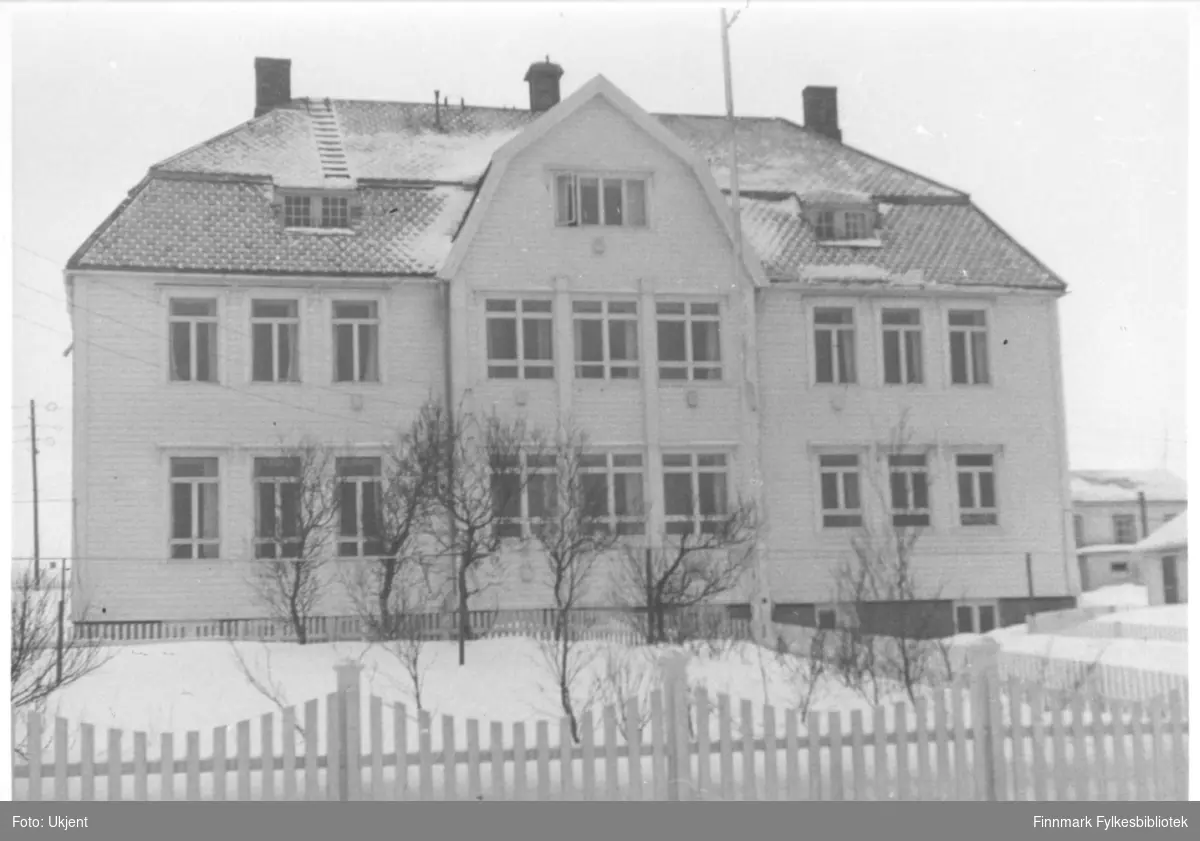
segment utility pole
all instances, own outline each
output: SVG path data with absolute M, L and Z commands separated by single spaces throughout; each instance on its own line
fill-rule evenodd
M 33 510 L 34 531 L 33 532 L 35 585 L 40 585 L 40 547 L 37 458 L 38 454 L 37 443 L 36 412 L 35 400 L 30 399 L 30 406 L 32 472 Z
M 735 12 L 732 18 L 727 21 L 726 12 L 722 8 L 721 13 L 724 81 L 726 108 L 730 135 L 730 185 L 731 189 L 735 256 L 740 266 L 742 258 L 742 236 L 740 214 L 740 198 L 735 116 L 734 109 L 729 37 L 729 31 L 740 12 Z

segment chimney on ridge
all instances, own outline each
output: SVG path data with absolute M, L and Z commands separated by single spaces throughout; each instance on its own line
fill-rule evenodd
M 257 118 L 280 106 L 291 101 L 291 90 L 290 79 L 291 59 L 255 57 L 256 92 L 256 105 L 254 115 Z
M 837 87 L 808 86 L 803 89 L 804 127 L 837 141 L 841 142 L 842 137 L 838 122 L 837 97 Z
M 529 67 L 524 80 L 529 83 L 530 97 L 530 110 L 534 112 L 543 112 L 550 109 L 560 101 L 560 86 L 559 81 L 564 72 L 562 67 L 550 62 L 548 55 L 544 62 L 536 62 Z

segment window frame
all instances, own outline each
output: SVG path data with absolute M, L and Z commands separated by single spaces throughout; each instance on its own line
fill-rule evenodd
M 882 306 L 879 311 L 881 382 L 886 387 L 925 386 L 927 381 L 927 355 L 925 351 L 925 334 L 924 315 L 920 307 L 910 306 Z M 899 354 L 900 382 L 891 382 L 888 378 L 888 333 L 897 333 L 897 347 Z M 916 379 L 910 379 L 912 372 L 912 359 L 907 338 L 908 334 L 915 334 L 919 364 Z M 899 313 L 912 313 L 916 315 L 916 323 L 888 323 L 887 316 Z
M 997 450 L 988 448 L 957 448 L 951 454 L 954 479 L 954 500 L 956 515 L 956 528 L 975 532 L 981 529 L 999 529 L 1002 524 L 1000 516 L 1000 454 Z M 962 506 L 960 478 L 964 473 L 972 477 L 972 497 L 976 505 L 970 509 Z M 980 505 L 982 498 L 982 483 L 981 476 L 985 473 L 991 473 L 992 494 L 995 505 L 989 509 Z M 959 465 L 959 459 L 964 458 L 990 458 L 990 465 Z M 988 516 L 994 517 L 991 522 L 966 523 L 963 519 L 972 516 Z
M 689 298 L 668 296 L 654 299 L 655 372 L 658 383 L 676 385 L 683 384 L 693 387 L 699 384 L 722 384 L 726 382 L 726 340 L 724 326 L 724 301 L 716 298 Z M 684 331 L 684 361 L 662 360 L 660 331 L 663 322 L 670 323 L 682 323 Z M 716 360 L 697 361 L 695 356 L 694 327 L 696 323 L 716 324 Z M 683 306 L 683 313 L 660 312 L 662 306 Z M 716 307 L 716 314 L 694 312 L 694 307 Z M 664 377 L 664 370 L 683 371 L 684 377 Z M 717 376 L 696 377 L 697 371 L 706 371 Z
M 955 634 L 968 633 L 978 635 L 990 633 L 1002 627 L 998 600 L 980 599 L 982 600 L 960 600 L 952 602 Z M 993 627 L 988 631 L 982 631 L 981 612 L 985 608 L 992 609 Z M 972 628 L 965 631 L 960 627 L 959 616 L 959 610 L 969 610 L 971 614 Z
M 842 239 L 846 241 L 859 241 L 869 239 L 871 234 L 870 225 L 868 214 L 865 210 L 845 210 L 842 215 L 843 228 L 842 229 Z M 854 235 L 851 234 L 851 218 L 861 221 L 861 233 Z
M 927 448 L 890 449 L 882 452 L 888 489 L 887 512 L 892 528 L 914 528 L 932 530 L 934 524 L 933 475 L 931 454 Z M 893 481 L 893 475 L 905 476 L 905 494 L 910 504 L 906 509 L 897 509 Z M 925 474 L 925 492 L 927 507 L 917 508 L 913 506 L 916 485 L 913 477 L 918 474 Z M 893 464 L 893 459 L 910 459 L 919 457 L 922 461 L 920 465 L 904 464 Z M 926 522 L 897 522 L 902 518 L 911 518 L 925 516 Z
M 302 358 L 301 338 L 304 304 L 303 300 L 300 296 L 293 297 L 265 295 L 257 292 L 249 300 L 250 344 L 248 382 L 257 385 L 295 385 L 304 381 L 301 374 Z M 256 355 L 255 326 L 266 325 L 271 326 L 271 358 L 272 378 L 265 380 L 256 379 Z M 291 327 L 292 354 L 294 361 L 293 369 L 288 379 L 280 379 L 278 375 L 279 361 L 279 336 L 282 327 Z M 255 316 L 253 307 L 258 303 L 273 304 L 293 304 L 295 308 L 295 317 L 274 316 Z
M 332 364 L 331 381 L 334 386 L 345 387 L 375 387 L 384 383 L 384 354 L 382 344 L 384 316 L 384 304 L 379 296 L 358 297 L 353 295 L 338 294 L 330 299 L 328 312 L 332 345 L 330 356 Z M 338 377 L 339 360 L 338 329 L 340 324 L 349 324 L 357 326 L 353 332 L 354 364 L 354 379 L 342 380 Z M 359 358 L 359 350 L 361 342 L 361 332 L 358 326 L 374 326 L 375 334 L 375 379 L 364 379 L 360 377 L 361 362 Z M 347 318 L 337 316 L 337 309 L 340 304 L 353 305 L 368 305 L 374 307 L 374 316 L 367 318 Z
M 260 554 L 260 549 L 265 546 L 277 547 L 282 543 L 285 547 L 288 540 L 277 540 L 273 537 L 263 537 L 260 533 L 262 521 L 262 509 L 260 491 L 260 486 L 266 484 L 273 485 L 273 504 L 282 509 L 282 486 L 286 484 L 301 485 L 303 480 L 302 473 L 303 467 L 299 457 L 282 454 L 253 454 L 250 458 L 252 492 L 254 504 L 254 516 L 252 546 L 253 560 L 276 560 L 299 557 L 295 555 L 284 554 L 279 556 Z M 294 475 L 259 475 L 259 463 L 265 461 L 281 461 L 286 459 L 296 462 L 297 469 Z M 301 536 L 297 534 L 293 543 L 299 544 Z M 297 503 L 302 506 L 302 499 Z M 301 524 L 297 523 L 298 532 Z M 303 489 L 298 489 L 301 494 Z M 286 538 L 287 534 L 280 537 Z
M 355 216 L 355 197 L 344 193 L 328 193 L 324 191 L 289 191 L 281 193 L 280 210 L 280 217 L 284 231 L 311 233 L 317 232 L 332 233 L 353 233 L 353 220 Z M 292 217 L 288 210 L 289 203 L 304 201 L 307 205 L 306 224 L 296 224 L 291 221 Z M 327 213 L 327 203 L 344 208 L 344 213 Z M 344 224 L 325 224 L 330 217 L 340 222 L 344 219 Z
M 493 528 L 497 529 L 500 539 L 506 541 L 525 541 L 533 539 L 533 524 L 542 520 L 530 515 L 529 493 L 532 483 L 531 476 L 550 476 L 555 482 L 555 509 L 559 503 L 558 496 L 558 487 L 559 467 L 556 454 L 550 453 L 538 454 L 539 461 L 544 462 L 530 467 L 529 462 L 530 453 L 521 450 L 519 454 L 519 462 L 516 466 L 499 469 L 492 468 L 490 478 L 493 483 L 497 474 L 517 474 L 521 489 L 517 495 L 518 513 L 516 517 L 505 517 L 493 512 Z M 517 533 L 511 533 L 515 528 Z
M 591 458 L 604 457 L 604 467 L 580 464 L 580 473 L 584 475 L 604 475 L 606 487 L 606 515 L 602 518 L 586 518 L 592 521 L 602 521 L 608 533 L 617 535 L 618 539 L 629 537 L 644 537 L 648 527 L 648 513 L 647 486 L 649 475 L 646 453 L 623 448 L 613 449 L 604 448 L 585 452 L 582 456 Z M 634 475 L 639 476 L 642 511 L 636 515 L 616 513 L 616 487 L 615 476 Z M 616 460 L 621 457 L 638 459 L 638 465 L 617 465 Z
M 550 173 L 550 187 L 554 228 L 620 229 L 643 230 L 650 228 L 650 175 L 646 173 L 560 169 L 553 169 Z M 597 223 L 582 223 L 582 190 L 579 182 L 585 179 L 595 179 L 597 183 Z M 605 182 L 621 181 L 621 213 L 622 219 L 620 224 L 610 224 L 606 221 L 605 200 Z M 643 186 L 642 209 L 642 224 L 632 224 L 627 221 L 629 202 L 629 182 L 640 182 Z M 571 212 L 564 219 L 560 214 L 559 182 L 563 178 L 570 179 Z
M 991 335 L 991 313 L 990 308 L 979 306 L 951 306 L 946 309 L 946 349 L 947 381 L 953 388 L 986 388 L 994 385 L 993 361 L 994 357 Z M 955 359 L 954 348 L 954 336 L 960 332 L 963 336 L 967 382 L 956 382 L 954 378 Z M 985 360 L 984 380 L 975 381 L 975 361 L 976 357 L 975 344 L 972 337 L 980 333 L 983 337 L 982 343 Z M 964 314 L 981 315 L 984 322 L 980 325 L 956 325 L 951 322 L 955 316 Z
M 496 382 L 550 382 L 558 379 L 557 338 L 556 332 L 557 322 L 553 297 L 544 293 L 524 294 L 495 293 L 485 296 L 482 303 L 483 321 L 483 379 Z M 515 333 L 515 357 L 511 359 L 493 359 L 490 355 L 490 323 L 508 320 L 513 322 Z M 530 360 L 525 356 L 525 323 L 527 319 L 531 321 L 545 321 L 549 323 L 549 358 Z M 489 310 L 491 303 L 512 303 L 514 308 L 510 310 Z M 500 376 L 493 372 L 497 370 L 515 369 L 514 376 Z M 528 376 L 529 370 L 548 371 L 549 376 Z M 546 308 L 527 311 L 526 306 L 530 303 L 535 303 Z
M 814 386 L 846 387 L 860 384 L 860 355 L 858 351 L 858 313 L 855 305 L 833 304 L 815 304 L 810 307 L 809 323 L 811 334 L 811 379 Z M 821 380 L 820 353 L 818 347 L 819 333 L 831 333 L 830 348 L 833 379 L 829 381 Z M 851 363 L 853 368 L 852 377 L 844 379 L 844 371 L 839 372 L 841 356 L 838 351 L 843 346 L 845 332 L 850 334 Z M 817 320 L 818 314 L 831 311 L 846 312 L 850 313 L 850 322 L 818 324 Z
M 374 538 L 365 532 L 363 522 L 363 486 L 370 483 L 377 485 L 376 502 L 379 507 L 378 517 L 382 526 L 383 456 L 366 453 L 355 453 L 336 456 L 333 460 L 333 477 L 338 498 L 336 521 L 333 528 L 334 550 L 332 554 L 335 562 L 372 560 L 380 557 L 385 550 L 382 533 Z M 356 535 L 349 536 L 342 534 L 342 522 L 343 488 L 344 484 L 354 484 L 355 490 Z M 356 474 L 342 475 L 341 465 L 348 461 L 374 461 L 378 467 L 378 472 L 373 474 Z M 367 544 L 373 540 L 378 540 L 381 553 L 373 554 L 366 552 Z M 343 546 L 354 543 L 355 554 L 343 554 Z
M 167 556 L 168 562 L 221 561 L 222 537 L 225 527 L 223 506 L 225 495 L 222 491 L 221 482 L 225 467 L 222 453 L 206 450 L 172 452 L 165 453 L 166 481 L 166 518 Z M 195 533 L 198 522 L 198 487 L 205 484 L 216 485 L 216 538 L 197 537 Z M 175 522 L 174 487 L 183 484 L 191 486 L 190 514 L 192 521 L 192 536 L 185 538 L 175 538 Z M 216 476 L 175 476 L 175 462 L 204 460 L 216 463 Z M 215 546 L 215 554 L 209 556 L 196 554 L 200 545 Z M 175 546 L 188 546 L 191 553 L 188 557 L 175 557 Z
M 1133 545 L 1137 543 L 1139 538 L 1138 533 L 1138 525 L 1136 515 L 1127 513 L 1116 513 L 1111 515 L 1111 520 L 1113 540 L 1113 545 Z M 1120 539 L 1121 531 L 1117 521 L 1124 522 L 1128 522 L 1130 528 L 1131 540 L 1124 541 Z
M 858 448 L 829 448 L 817 450 L 813 462 L 816 475 L 816 502 L 818 531 L 833 534 L 844 534 L 845 530 L 861 528 L 865 520 L 864 490 L 865 450 Z M 824 478 L 827 474 L 835 476 L 839 507 L 830 509 L 825 508 L 824 487 Z M 845 477 L 848 472 L 857 477 L 858 508 L 851 508 L 843 506 L 847 498 Z M 854 458 L 855 462 L 852 471 L 849 465 L 833 464 L 825 465 L 823 459 Z M 829 523 L 828 518 L 841 517 L 857 520 L 853 522 Z
M 224 366 L 222 348 L 223 332 L 220 328 L 223 312 L 221 298 L 210 291 L 184 292 L 167 295 L 167 379 L 170 383 L 191 385 L 198 384 L 221 385 Z M 210 379 L 196 379 L 198 364 L 197 346 L 198 342 L 198 331 L 196 327 L 201 324 L 211 325 L 210 348 L 212 358 Z M 188 324 L 189 378 L 179 378 L 175 376 L 175 324 Z M 172 310 L 175 303 L 194 304 L 204 303 L 212 305 L 212 315 L 175 314 Z
M 705 530 L 705 523 L 718 523 L 730 516 L 732 503 L 733 455 L 730 451 L 712 448 L 684 449 L 668 448 L 659 453 L 663 488 L 663 521 L 664 532 L 668 539 L 681 537 L 684 533 L 696 538 L 713 532 Z M 692 513 L 685 515 L 667 513 L 667 475 L 689 475 Z M 701 475 L 720 475 L 724 477 L 724 487 L 723 500 L 718 501 L 718 511 L 713 514 L 701 514 Z M 682 466 L 668 464 L 667 459 L 689 457 L 689 465 L 685 470 Z M 691 531 L 672 531 L 672 523 L 693 523 Z M 721 465 L 706 465 L 701 463 L 702 459 L 722 458 Z
M 573 355 L 573 379 L 580 380 L 611 382 L 638 381 L 642 376 L 642 366 L 641 305 L 636 296 L 606 298 L 576 298 L 571 300 L 571 312 Z M 581 344 L 578 324 L 589 321 L 600 322 L 602 348 L 600 361 L 584 361 L 580 360 Z M 634 359 L 613 360 L 611 348 L 612 340 L 612 325 L 619 323 L 632 323 L 636 345 Z M 600 305 L 600 312 L 579 312 L 576 307 L 588 304 Z M 613 305 L 633 306 L 633 313 L 610 311 Z M 584 376 L 582 370 L 600 368 L 602 376 Z M 614 369 L 628 372 L 626 376 L 613 376 Z

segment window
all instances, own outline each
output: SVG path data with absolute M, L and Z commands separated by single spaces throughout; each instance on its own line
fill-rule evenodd
M 256 512 L 255 557 L 259 559 L 296 558 L 300 556 L 301 521 L 301 461 L 294 457 L 277 457 L 273 458 L 257 458 L 253 461 L 256 490 Z
M 849 240 L 858 240 L 868 238 L 867 221 L 867 215 L 863 212 L 847 212 L 844 217 L 845 225 L 845 238 Z
M 885 309 L 882 313 L 885 384 L 918 384 L 923 382 L 922 340 L 919 309 Z
M 831 211 L 819 211 L 816 216 L 816 234 L 819 239 L 832 239 L 836 238 L 835 213 Z
M 284 196 L 285 227 L 311 227 L 311 196 L 292 196 Z
M 172 559 L 219 558 L 219 525 L 218 458 L 183 457 L 170 459 L 171 509 L 171 528 L 170 549 Z
M 285 195 L 284 200 L 284 225 L 289 228 L 315 228 L 319 220 L 319 227 L 327 229 L 348 229 L 350 225 L 349 197 L 339 196 Z
M 998 524 L 998 518 L 995 483 L 995 473 L 994 456 L 989 454 L 959 454 L 956 458 L 960 520 L 961 526 L 993 526 Z
M 1126 561 L 1115 561 L 1110 564 L 1111 573 L 1116 574 L 1128 574 L 1129 570 L 1129 563 Z
M 557 507 L 558 476 L 556 456 L 522 454 L 518 460 L 510 462 L 493 461 L 491 483 L 494 515 L 497 521 L 497 531 L 500 537 L 522 538 L 529 535 L 532 528 L 554 514 Z
M 862 510 L 860 488 L 859 457 L 853 454 L 829 454 L 819 456 L 822 515 L 822 525 L 826 528 L 838 528 L 857 527 L 862 525 Z
M 349 228 L 349 203 L 346 197 L 323 197 L 322 202 L 322 220 L 321 227 L 326 228 Z
M 379 382 L 378 342 L 379 330 L 378 307 L 377 302 L 334 302 L 335 382 Z
M 856 382 L 856 371 L 854 345 L 854 312 L 848 308 L 816 308 L 814 312 L 814 335 L 816 362 L 816 378 L 818 383 L 841 384 L 851 384 Z
M 956 632 L 960 634 L 968 633 L 977 634 L 985 634 L 997 628 L 997 606 L 993 603 L 982 603 L 980 604 L 958 604 L 955 609 L 956 627 Z
M 553 359 L 553 318 L 551 301 L 534 299 L 488 299 L 485 304 L 488 369 L 488 377 L 495 379 L 552 379 L 554 374 Z
M 640 535 L 644 533 L 645 525 L 643 457 L 639 454 L 599 453 L 587 453 L 580 456 L 580 464 L 584 503 L 588 519 L 593 528 L 623 535 Z
M 1084 534 L 1084 521 L 1081 515 L 1073 515 L 1074 532 L 1076 547 L 1081 547 L 1085 545 Z
M 888 456 L 892 514 L 892 524 L 896 527 L 920 527 L 930 525 L 930 508 L 926 456 L 922 454 L 894 454 Z
M 381 523 L 381 496 L 382 484 L 380 459 L 369 457 L 351 457 L 336 459 L 336 467 L 339 511 L 338 557 L 377 557 L 384 552 Z
M 982 311 L 951 311 L 949 315 L 951 364 L 951 378 L 953 384 L 984 385 L 989 383 L 989 373 L 987 341 L 986 314 Z
M 555 219 L 558 226 L 613 226 L 646 227 L 646 179 L 591 176 L 563 173 L 555 176 Z
M 660 302 L 656 305 L 659 376 L 661 380 L 720 380 L 722 376 L 720 337 L 720 309 L 717 303 Z
M 816 627 L 820 630 L 836 630 L 838 623 L 838 613 L 836 608 L 830 607 L 818 607 L 816 610 Z
M 637 305 L 635 301 L 577 301 L 573 303 L 574 318 L 576 377 L 584 379 L 634 379 L 639 377 L 638 356 L 638 328 Z
M 298 348 L 298 303 L 294 301 L 255 300 L 251 303 L 252 342 L 253 346 L 252 377 L 255 382 L 294 382 L 299 380 Z
M 679 535 L 716 534 L 727 513 L 727 460 L 724 454 L 663 454 L 664 509 L 667 534 Z
M 1136 521 L 1134 515 L 1128 514 L 1117 514 L 1112 517 L 1114 540 L 1114 544 L 1133 544 L 1137 542 L 1137 536 Z
M 169 326 L 170 332 L 171 379 L 178 381 L 216 382 L 218 374 L 217 329 L 217 302 L 213 299 L 171 299 L 170 304 Z

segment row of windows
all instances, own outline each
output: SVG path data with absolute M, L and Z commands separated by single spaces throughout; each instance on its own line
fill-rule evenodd
M 728 511 L 728 459 L 724 453 L 675 453 L 662 456 L 665 527 L 668 535 L 711 534 Z M 219 459 L 215 457 L 177 457 L 171 459 L 171 558 L 216 558 L 220 557 Z M 638 453 L 608 452 L 585 454 L 581 466 L 584 507 L 589 528 L 625 535 L 643 535 L 646 527 L 644 458 Z M 301 549 L 301 462 L 294 457 L 267 457 L 254 460 L 255 506 L 255 558 L 297 557 Z M 374 557 L 384 552 L 381 508 L 383 472 L 379 457 L 348 457 L 335 459 L 337 498 L 337 556 L 342 557 Z M 555 456 L 523 457 L 518 464 L 493 466 L 492 487 L 501 537 L 530 537 L 534 527 L 557 509 L 557 472 Z
M 544 298 L 491 298 L 485 302 L 487 373 L 492 379 L 551 379 L 555 377 L 553 302 Z M 639 307 L 638 300 L 573 300 L 574 372 L 579 379 L 636 379 L 640 373 Z M 719 381 L 723 374 L 720 305 L 715 302 L 658 301 L 655 306 L 658 376 L 666 381 Z M 251 302 L 252 380 L 262 382 L 294 382 L 299 380 L 299 303 L 295 300 L 256 300 Z M 214 382 L 218 379 L 217 306 L 215 299 L 172 299 L 170 303 L 170 342 L 171 376 L 173 380 Z M 379 378 L 379 318 L 377 302 L 344 301 L 333 303 L 334 375 L 335 382 L 376 382 Z M 855 315 L 851 308 L 817 307 L 812 315 L 816 382 L 849 385 L 858 382 Z M 921 314 L 919 309 L 884 309 L 881 318 L 885 385 L 920 384 L 926 381 Z M 982 386 L 990 382 L 986 314 L 982 311 L 951 310 L 948 316 L 951 383 Z
M 863 524 L 863 466 L 857 453 L 820 454 L 819 462 L 822 526 L 829 529 L 856 528 Z M 929 527 L 932 523 L 931 491 L 928 458 L 925 453 L 889 454 L 886 461 L 890 518 L 894 527 Z M 960 453 L 955 456 L 955 472 L 958 525 L 968 527 L 999 525 L 995 455 L 988 453 Z
M 1112 536 L 1111 543 L 1117 545 L 1125 545 L 1136 544 L 1141 538 L 1138 526 L 1138 518 L 1132 514 L 1115 514 L 1111 516 Z M 1075 538 L 1077 547 L 1085 546 L 1084 519 L 1081 515 L 1074 515 Z M 1164 525 L 1172 520 L 1176 515 L 1168 514 L 1163 516 L 1160 525 Z
M 998 623 L 998 605 L 994 600 L 993 601 L 956 603 L 954 607 L 955 629 L 956 633 L 986 634 L 995 629 Z M 815 610 L 817 628 L 824 630 L 834 630 L 840 628 L 853 627 L 858 624 L 854 604 L 840 605 L 817 606 Z

